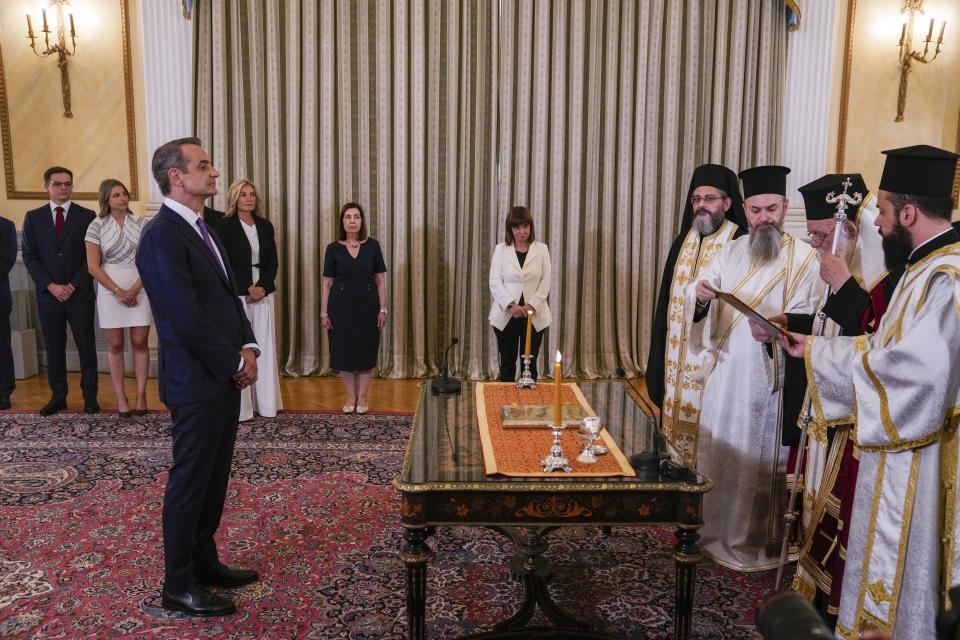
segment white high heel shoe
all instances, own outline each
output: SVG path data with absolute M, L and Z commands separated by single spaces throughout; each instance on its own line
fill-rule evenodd
M 356 408 L 356 404 L 350 404 L 348 405 L 344 405 L 343 408 L 343 413 L 345 414 L 349 414 L 354 412 Z

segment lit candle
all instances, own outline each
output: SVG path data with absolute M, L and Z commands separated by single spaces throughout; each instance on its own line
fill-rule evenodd
M 525 351 L 525 356 L 530 357 L 531 337 L 531 327 L 533 311 L 527 311 L 527 324 L 526 328 Z
M 45 8 L 42 8 L 43 31 L 46 32 L 48 31 L 48 26 L 46 12 Z
M 28 37 L 33 38 L 34 34 L 32 28 L 32 20 L 31 11 L 28 5 L 25 10 L 26 15 L 26 19 L 28 27 Z
M 75 33 L 74 18 L 73 13 L 70 13 L 69 16 L 70 23 L 71 37 L 75 37 Z
M 555 372 L 555 400 L 554 421 L 554 425 L 558 426 L 562 426 L 561 383 L 562 378 L 561 369 L 561 354 L 558 349 L 556 357 Z

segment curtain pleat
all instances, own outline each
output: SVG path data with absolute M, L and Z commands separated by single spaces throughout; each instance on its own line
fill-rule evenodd
M 370 234 L 382 244 L 387 265 L 389 322 L 383 333 L 377 371 L 381 376 L 418 377 L 434 373 L 452 334 L 463 340 L 453 359 L 454 367 L 474 377 L 484 377 L 489 356 L 486 276 L 492 215 L 496 196 L 494 54 L 495 4 L 438 0 L 325 0 L 318 2 L 251 0 L 208 0 L 195 6 L 196 54 L 196 133 L 204 142 L 222 176 L 214 205 L 224 209 L 228 184 L 240 177 L 251 178 L 261 191 L 267 215 L 276 228 L 282 266 L 278 278 L 278 339 L 287 375 L 326 374 L 329 348 L 318 322 L 324 249 L 335 238 L 339 208 L 353 200 L 364 206 Z
M 538 238 L 550 246 L 554 278 L 550 299 L 554 320 L 544 343 L 541 373 L 548 374 L 555 349 L 564 352 L 564 374 L 590 378 L 612 375 L 620 367 L 630 376 L 642 374 L 660 270 L 676 231 L 689 176 L 697 163 L 720 162 L 735 169 L 779 160 L 788 12 L 782 0 L 318 0 L 200 0 L 195 7 L 195 128 L 222 175 L 214 206 L 224 208 L 228 184 L 242 176 L 255 181 L 275 229 L 281 258 L 278 279 L 278 345 L 286 375 L 315 375 L 329 372 L 327 340 L 318 322 L 324 249 L 335 236 L 340 205 L 353 200 L 364 206 L 370 234 L 381 242 L 387 265 L 389 321 L 382 335 L 378 375 L 417 378 L 435 373 L 451 336 L 461 339 L 450 355 L 453 371 L 469 378 L 491 378 L 497 370 L 495 343 L 486 319 L 491 303 L 487 279 L 493 246 L 502 239 L 505 215 L 515 203 L 530 207 Z
M 543 349 L 549 355 L 558 349 L 564 353 L 564 374 L 590 378 L 612 376 L 620 367 L 630 376 L 642 373 L 660 269 L 679 225 L 683 198 L 693 167 L 704 162 L 721 162 L 736 170 L 757 164 L 778 161 L 787 19 L 785 4 L 774 0 L 651 0 L 647 2 L 596 0 L 590 2 L 503 0 L 500 27 L 505 42 L 500 67 L 500 186 L 497 216 L 501 225 L 511 205 L 529 206 L 538 236 L 550 246 L 554 277 L 550 301 L 555 316 Z M 552 358 L 541 358 L 541 373 L 548 372 Z M 486 366 L 494 370 L 494 354 Z

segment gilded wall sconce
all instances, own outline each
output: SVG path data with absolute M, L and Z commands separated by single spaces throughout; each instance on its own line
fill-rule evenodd
M 936 25 L 935 18 L 930 18 L 927 33 L 923 43 L 922 53 L 917 49 L 913 49 L 914 24 L 918 13 L 923 14 L 923 0 L 906 0 L 902 10 L 903 22 L 899 44 L 899 63 L 901 70 L 901 76 L 898 94 L 896 122 L 903 121 L 904 117 L 908 78 L 914 61 L 924 64 L 932 62 L 940 53 L 946 23 L 946 19 L 941 20 L 939 26 L 939 35 L 934 43 L 933 36 Z M 934 49 L 931 56 L 930 48 L 934 44 Z
M 73 13 L 68 13 L 70 48 L 67 43 L 67 25 L 64 18 L 65 8 L 69 7 L 69 0 L 49 0 L 48 6 L 53 14 L 53 30 L 48 22 L 47 8 L 41 9 L 42 17 L 42 27 L 40 31 L 43 35 L 44 42 L 42 50 L 38 50 L 36 40 L 37 36 L 34 32 L 30 7 L 26 8 L 27 34 L 31 48 L 37 56 L 42 58 L 52 55 L 57 55 L 57 63 L 60 70 L 64 117 L 72 118 L 70 88 L 67 61 L 68 56 L 73 56 L 76 51 L 76 33 Z M 51 34 L 53 41 L 51 45 Z

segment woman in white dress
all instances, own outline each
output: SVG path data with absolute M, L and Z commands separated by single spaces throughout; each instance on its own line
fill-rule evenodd
M 278 263 L 278 258 L 273 225 L 262 215 L 261 200 L 254 184 L 249 180 L 242 178 L 233 182 L 229 188 L 227 209 L 223 218 L 216 223 L 215 229 L 223 243 L 232 269 L 237 293 L 245 310 L 261 352 L 258 362 L 258 380 L 241 392 L 240 421 L 250 420 L 255 412 L 264 417 L 274 417 L 282 406 L 275 341 L 274 294 Z
M 108 344 L 108 361 L 111 379 L 117 399 L 119 416 L 123 418 L 147 414 L 146 391 L 149 362 L 148 338 L 152 316 L 148 300 L 135 265 L 135 258 L 144 221 L 141 217 L 135 215 L 128 209 L 129 191 L 118 179 L 107 179 L 102 182 L 99 189 L 100 210 L 97 218 L 89 224 L 85 238 L 89 272 L 98 283 L 96 307 L 100 325 L 104 330 Z M 131 408 L 124 392 L 124 328 L 129 328 L 137 387 L 135 405 Z

